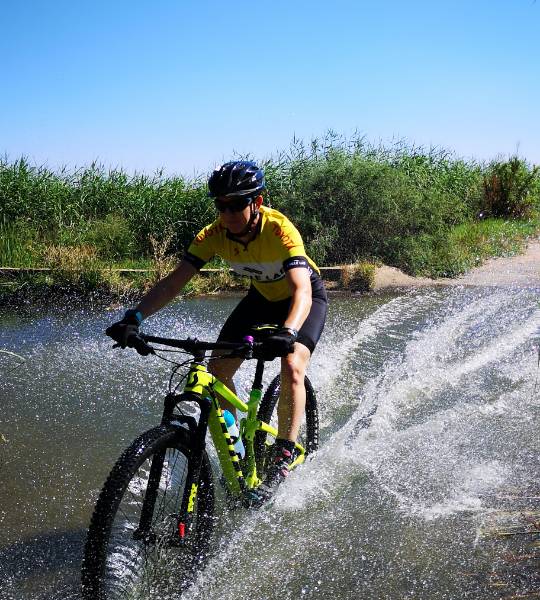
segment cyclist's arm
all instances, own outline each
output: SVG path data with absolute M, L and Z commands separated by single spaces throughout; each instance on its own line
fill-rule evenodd
M 186 260 L 182 260 L 176 269 L 157 283 L 142 299 L 135 309 L 140 312 L 145 319 L 159 310 L 167 304 L 178 295 L 183 288 L 199 270 Z
M 299 330 L 306 319 L 310 311 L 312 303 L 312 294 L 309 269 L 305 268 L 292 268 L 286 272 L 286 276 L 292 295 L 289 313 L 285 321 L 284 326 Z

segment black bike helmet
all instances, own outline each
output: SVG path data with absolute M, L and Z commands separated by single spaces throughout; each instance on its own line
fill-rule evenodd
M 214 170 L 208 181 L 209 197 L 216 197 L 221 196 L 228 197 L 241 197 L 250 196 L 257 197 L 265 188 L 264 172 L 253 162 L 249 161 L 231 161 Z

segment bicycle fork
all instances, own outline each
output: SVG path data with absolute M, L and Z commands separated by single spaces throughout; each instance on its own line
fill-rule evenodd
M 200 475 L 206 442 L 206 434 L 208 426 L 208 421 L 212 403 L 211 399 L 206 397 L 205 398 L 199 397 L 198 402 L 201 410 L 198 424 L 194 433 L 191 438 L 191 443 L 188 450 L 190 454 L 188 464 L 188 469 L 179 513 L 177 519 L 177 526 L 178 540 L 182 544 L 189 535 L 193 521 L 195 505 L 199 486 Z
M 169 540 L 171 544 L 183 544 L 188 536 L 192 525 L 205 446 L 205 441 L 212 401 L 210 398 L 204 398 L 196 394 L 183 394 L 179 396 L 171 394 L 165 399 L 165 407 L 162 419 L 162 426 L 170 425 L 178 419 L 173 414 L 175 405 L 184 400 L 196 402 L 200 407 L 200 416 L 198 422 L 192 416 L 182 416 L 178 418 L 181 424 L 187 424 L 191 433 L 189 445 L 186 449 L 189 454 L 188 459 L 188 467 L 179 513 L 176 514 L 176 534 Z M 163 470 L 166 449 L 153 456 L 147 485 L 138 526 L 133 535 L 135 540 L 144 540 L 150 543 L 154 542 L 154 534 L 151 529 L 151 525 Z

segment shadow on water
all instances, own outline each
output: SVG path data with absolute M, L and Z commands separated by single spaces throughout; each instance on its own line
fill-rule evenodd
M 85 529 L 76 531 L 58 531 L 46 533 L 27 540 L 22 540 L 0 549 L 0 600 L 6 600 L 69 600 L 79 598 L 80 576 L 80 566 L 86 534 Z

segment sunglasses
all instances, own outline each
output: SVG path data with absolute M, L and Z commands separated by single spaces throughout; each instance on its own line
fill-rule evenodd
M 243 211 L 247 206 L 255 200 L 255 198 L 248 196 L 246 197 L 242 197 L 224 200 L 217 198 L 214 199 L 214 203 L 216 207 L 219 212 L 224 212 L 227 210 L 234 213 Z

